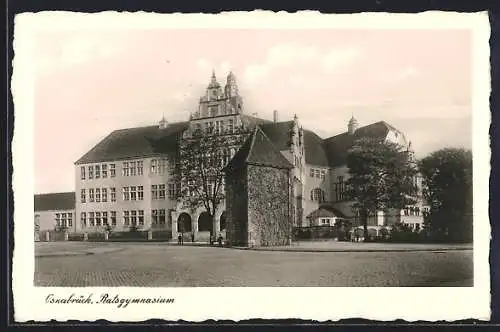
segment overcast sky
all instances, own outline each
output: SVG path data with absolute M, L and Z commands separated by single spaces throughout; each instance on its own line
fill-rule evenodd
M 220 83 L 224 84 L 229 69 L 235 73 L 247 113 L 257 113 L 261 117 L 271 119 L 273 110 L 278 109 L 280 120 L 289 120 L 295 113 L 305 128 L 313 130 L 325 138 L 345 131 L 350 117 L 354 114 L 361 126 L 384 120 L 406 133 L 419 157 L 434 150 L 449 146 L 471 148 L 471 36 L 467 30 L 271 30 L 101 30 L 67 28 L 62 31 L 40 30 L 36 35 L 33 61 L 36 67 L 35 126 L 35 193 L 74 190 L 74 162 L 114 129 L 156 124 L 164 114 L 169 122 L 188 120 L 189 112 L 197 109 L 197 101 L 208 83 L 213 68 Z

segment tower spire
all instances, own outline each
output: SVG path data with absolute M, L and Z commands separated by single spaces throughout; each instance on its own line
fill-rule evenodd
M 348 123 L 348 132 L 350 135 L 354 134 L 358 127 L 358 122 L 355 118 L 353 114 L 352 115 L 352 116 Z

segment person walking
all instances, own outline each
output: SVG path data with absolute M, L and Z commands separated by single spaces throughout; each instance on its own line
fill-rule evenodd
M 223 238 L 221 234 L 219 234 L 218 241 L 219 246 L 222 247 L 222 242 Z
M 193 244 L 194 242 L 194 240 L 195 236 L 193 231 L 191 234 L 191 239 Z
M 182 239 L 182 237 L 180 233 L 178 236 L 178 245 L 181 245 Z

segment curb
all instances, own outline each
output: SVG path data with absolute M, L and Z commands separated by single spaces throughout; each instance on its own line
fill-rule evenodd
M 312 248 L 310 249 L 306 248 L 302 249 L 278 249 L 258 248 L 232 247 L 232 249 L 241 250 L 253 251 L 270 252 L 313 252 L 324 253 L 328 252 L 341 253 L 349 253 L 356 252 L 360 253 L 365 252 L 403 252 L 435 252 L 435 253 L 451 251 L 472 251 L 474 248 L 445 248 L 423 249 L 316 249 Z

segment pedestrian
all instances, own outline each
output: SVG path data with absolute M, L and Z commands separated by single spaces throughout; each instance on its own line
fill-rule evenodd
M 218 242 L 220 247 L 222 247 L 222 242 L 223 238 L 221 234 L 220 234 L 218 238 Z
M 194 244 L 194 240 L 195 236 L 193 231 L 191 234 L 192 243 L 193 242 Z
M 178 245 L 181 245 L 182 237 L 179 233 L 178 238 Z

